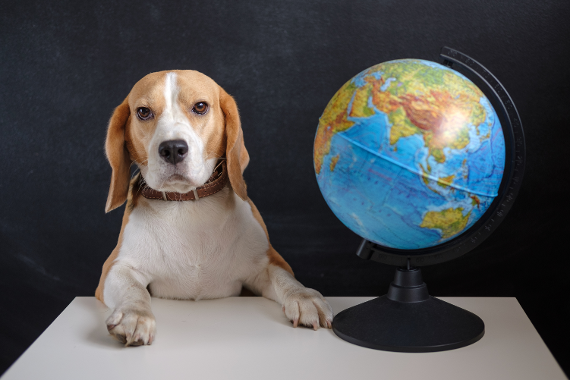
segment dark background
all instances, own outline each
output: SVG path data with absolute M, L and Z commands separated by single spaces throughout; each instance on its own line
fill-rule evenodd
M 182 1 L 174 3 L 143 1 L 127 4 L 111 1 L 74 1 L 64 2 L 2 2 L 0 25 L 0 373 L 6 370 L 76 296 L 93 296 L 104 261 L 117 242 L 123 209 L 104 214 L 110 173 L 103 149 L 107 120 L 138 79 L 151 72 L 168 69 L 196 69 L 210 76 L 236 98 L 241 113 L 246 144 L 252 160 L 245 174 L 250 194 L 268 225 L 273 244 L 292 266 L 301 282 L 329 296 L 369 296 L 386 292 L 394 268 L 360 259 L 354 254 L 360 240 L 334 217 L 320 194 L 313 171 L 312 147 L 319 116 L 340 86 L 363 69 L 384 61 L 402 58 L 419 58 L 437 61 L 441 46 L 447 45 L 473 57 L 487 67 L 506 86 L 518 108 L 527 138 L 527 171 L 518 199 L 505 221 L 491 237 L 470 254 L 456 260 L 424 269 L 424 277 L 433 296 L 515 296 L 566 373 L 570 371 L 569 289 L 567 236 L 570 231 L 568 217 L 568 160 L 570 89 L 569 59 L 570 1 L 551 1 L 369 1 Z

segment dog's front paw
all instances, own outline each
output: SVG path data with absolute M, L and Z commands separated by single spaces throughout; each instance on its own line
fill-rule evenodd
M 120 308 L 114 310 L 106 322 L 109 333 L 119 341 L 127 346 L 136 346 L 148 344 L 152 344 L 155 334 L 156 326 L 155 319 L 151 311 L 129 308 Z
M 328 303 L 318 291 L 308 288 L 303 288 L 293 292 L 286 297 L 283 303 L 283 311 L 289 320 L 292 321 L 294 327 L 300 324 L 317 330 L 319 326 L 324 327 L 331 328 L 333 316 L 332 309 Z

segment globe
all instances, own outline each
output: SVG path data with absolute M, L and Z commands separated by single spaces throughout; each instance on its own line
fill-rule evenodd
M 505 141 L 500 121 L 489 100 L 475 84 L 458 72 L 447 67 L 430 61 L 414 59 L 403 59 L 381 63 L 361 72 L 341 87 L 328 104 L 320 119 L 314 143 L 314 166 L 319 187 L 328 205 L 336 216 L 349 228 L 362 237 L 382 246 L 402 250 L 417 250 L 440 245 L 461 235 L 482 217 L 498 194 L 505 167 Z
M 422 278 L 420 267 L 452 260 L 474 249 L 496 229 L 512 206 L 520 187 L 525 165 L 525 140 L 518 111 L 506 90 L 493 74 L 474 59 L 451 48 L 443 47 L 441 53 L 444 65 L 417 59 L 394 60 L 375 65 L 352 78 L 331 99 L 320 119 L 314 143 L 314 166 L 319 187 L 329 207 L 345 225 L 364 238 L 357 251 L 358 257 L 398 267 L 386 294 L 339 312 L 333 319 L 332 328 L 336 335 L 347 342 L 374 349 L 403 352 L 431 352 L 455 349 L 478 342 L 485 333 L 485 322 L 471 312 L 431 296 Z M 455 63 L 461 71 L 468 73 L 487 90 L 485 94 L 471 80 L 451 68 Z M 500 120 L 492 104 L 500 110 Z

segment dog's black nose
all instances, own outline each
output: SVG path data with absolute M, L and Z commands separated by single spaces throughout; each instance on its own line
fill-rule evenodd
M 167 162 L 175 165 L 180 162 L 184 160 L 188 152 L 188 146 L 186 142 L 182 140 L 171 140 L 169 141 L 165 141 L 160 144 L 158 150 L 161 157 Z

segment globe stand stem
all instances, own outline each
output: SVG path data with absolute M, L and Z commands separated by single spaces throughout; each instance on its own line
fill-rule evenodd
M 477 315 L 451 304 L 430 296 L 424 282 L 419 268 L 411 268 L 408 264 L 407 268 L 398 268 L 387 295 L 368 301 L 345 310 L 336 315 L 332 323 L 333 331 L 342 339 L 357 345 L 380 350 L 402 352 L 430 352 L 450 350 L 470 345 L 481 339 L 484 334 L 484 323 Z

